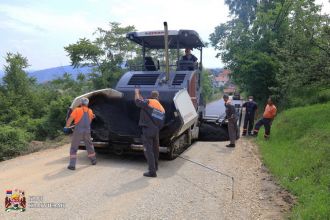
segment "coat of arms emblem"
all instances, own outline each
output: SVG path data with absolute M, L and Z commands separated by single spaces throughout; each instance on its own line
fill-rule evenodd
M 22 190 L 15 189 L 13 190 L 6 190 L 5 205 L 5 211 L 9 212 L 10 211 L 18 211 L 22 212 L 25 211 L 26 207 L 26 201 L 25 192 Z

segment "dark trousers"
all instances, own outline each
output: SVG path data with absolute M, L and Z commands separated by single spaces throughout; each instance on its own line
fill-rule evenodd
M 265 135 L 263 136 L 268 137 L 270 136 L 270 132 L 272 119 L 264 118 L 263 118 L 261 119 L 256 123 L 254 131 L 254 134 L 257 135 L 261 126 L 263 125 L 265 128 Z
M 141 136 L 144 148 L 144 154 L 147 160 L 148 165 L 148 169 L 150 173 L 156 173 L 156 171 L 158 168 L 159 149 L 159 135 L 157 132 L 156 136 L 152 136 L 152 137 L 142 134 L 142 136 Z
M 237 120 L 233 119 L 229 119 L 228 122 L 228 132 L 229 136 L 230 144 L 235 144 L 236 138 L 237 140 L 237 134 L 238 136 L 237 132 L 238 128 L 237 127 Z
M 243 130 L 243 135 L 246 135 L 246 133 L 251 134 L 252 130 L 253 130 L 254 122 L 254 114 L 246 114 L 244 119 Z

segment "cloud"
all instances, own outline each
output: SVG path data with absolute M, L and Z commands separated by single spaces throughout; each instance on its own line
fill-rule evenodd
M 64 62 L 68 60 L 62 47 L 75 42 L 82 37 L 92 38 L 93 33 L 97 27 L 108 29 L 108 23 L 111 21 L 119 22 L 123 25 L 134 25 L 139 31 L 163 29 L 163 21 L 167 21 L 170 29 L 192 29 L 196 30 L 204 41 L 208 41 L 209 34 L 214 31 L 214 27 L 227 20 L 228 13 L 227 6 L 224 6 L 223 0 L 210 0 L 206 1 L 194 0 L 187 1 L 173 0 L 162 1 L 158 0 L 128 0 L 124 1 L 120 0 L 91 0 L 77 1 L 57 0 L 56 3 L 50 1 L 42 2 L 28 1 L 23 4 L 14 4 L 9 1 L 0 3 L 0 29 L 1 33 L 0 40 L 0 56 L 3 56 L 3 51 L 10 51 L 18 49 L 27 56 L 34 68 L 43 68 L 57 65 L 54 58 L 54 64 L 50 65 L 52 61 L 49 57 L 47 62 L 47 54 L 58 53 L 56 60 L 60 60 Z M 204 50 L 204 61 L 205 66 L 217 66 L 220 61 L 213 58 L 215 55 L 213 48 L 208 48 Z M 16 41 L 14 45 L 8 41 L 11 39 Z
M 162 29 L 162 21 L 168 21 L 169 29 L 181 29 L 188 28 L 196 30 L 204 35 L 208 35 L 212 32 L 214 27 L 220 23 L 228 20 L 228 11 L 222 0 L 214 0 L 202 1 L 198 0 L 182 1 L 175 0 L 159 1 L 142 0 L 138 1 L 129 0 L 117 4 L 111 8 L 111 14 L 121 18 L 121 23 L 126 25 L 133 24 L 140 30 L 157 29 L 157 28 Z
M 167 21 L 170 29 L 174 30 L 183 29 L 192 29 L 198 32 L 203 41 L 209 41 L 209 35 L 213 32 L 215 27 L 221 23 L 225 23 L 228 19 L 228 9 L 223 0 L 214 0 L 202 1 L 198 0 L 182 1 L 176 0 L 158 1 L 140 0 L 138 1 L 130 0 L 119 2 L 112 7 L 109 13 L 122 19 L 119 21 L 124 25 L 134 25 L 138 31 L 151 30 L 159 30 L 163 29 L 163 21 Z M 216 52 L 213 48 L 206 48 L 204 51 L 204 66 L 209 67 L 217 67 L 222 66 L 221 60 L 215 58 Z
M 1 16 L 0 25 L 0 29 L 11 29 L 15 31 L 22 32 L 29 34 L 33 34 L 37 32 L 46 32 L 46 29 L 45 29 L 40 26 L 33 24 L 28 23 L 20 20 L 9 17 Z
M 330 1 L 324 0 L 316 0 L 315 3 L 322 6 L 321 13 L 324 14 L 328 14 L 329 16 L 330 12 Z
M 1 24 L 6 27 L 22 32 L 32 34 L 30 33 L 41 34 L 48 33 L 52 33 L 60 31 L 69 32 L 91 32 L 96 28 L 94 23 L 88 21 L 83 13 L 75 12 L 67 15 L 63 14 L 59 14 L 55 12 L 48 9 L 34 8 L 19 6 L 15 6 L 4 4 L 0 4 L 0 12 L 4 14 L 6 19 L 2 19 Z

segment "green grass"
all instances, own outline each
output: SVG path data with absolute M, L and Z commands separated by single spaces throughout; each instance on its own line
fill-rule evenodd
M 259 135 L 257 142 L 260 145 L 263 161 L 273 174 L 279 181 L 282 186 L 286 188 L 297 197 L 298 201 L 294 207 L 290 216 L 291 219 L 330 219 L 330 101 L 328 103 L 290 109 L 279 114 L 273 124 L 271 132 L 271 138 L 268 142 L 263 140 L 263 135 Z

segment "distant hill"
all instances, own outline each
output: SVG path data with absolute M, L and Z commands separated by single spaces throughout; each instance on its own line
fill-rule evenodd
M 30 72 L 29 73 L 28 72 L 29 76 L 36 78 L 38 83 L 42 83 L 53 80 L 62 76 L 66 73 L 70 73 L 75 80 L 76 78 L 79 73 L 83 73 L 85 75 L 91 72 L 92 67 L 87 67 L 73 68 L 73 66 L 59 66 L 61 67 L 56 67 L 47 69 Z
M 73 68 L 73 66 L 68 65 L 66 66 L 62 66 L 45 69 L 41 70 L 33 71 L 27 71 L 29 76 L 32 77 L 36 78 L 38 83 L 42 83 L 56 79 L 63 76 L 66 73 L 70 73 L 75 80 L 76 78 L 79 73 L 84 73 L 82 74 L 86 75 L 91 72 L 92 68 L 87 66 L 78 68 Z M 224 68 L 211 68 L 213 69 L 209 69 L 213 75 L 217 76 L 223 69 Z M 4 71 L 0 69 L 0 80 L 4 75 Z
M 32 77 L 36 78 L 38 83 L 42 83 L 56 79 L 63 76 L 66 73 L 70 73 L 75 80 L 77 76 L 80 72 L 86 75 L 91 72 L 92 67 L 89 67 L 73 68 L 73 66 L 62 66 L 45 69 L 41 70 L 33 71 L 27 71 L 29 76 Z M 4 71 L 0 70 L 0 80 L 4 75 Z

